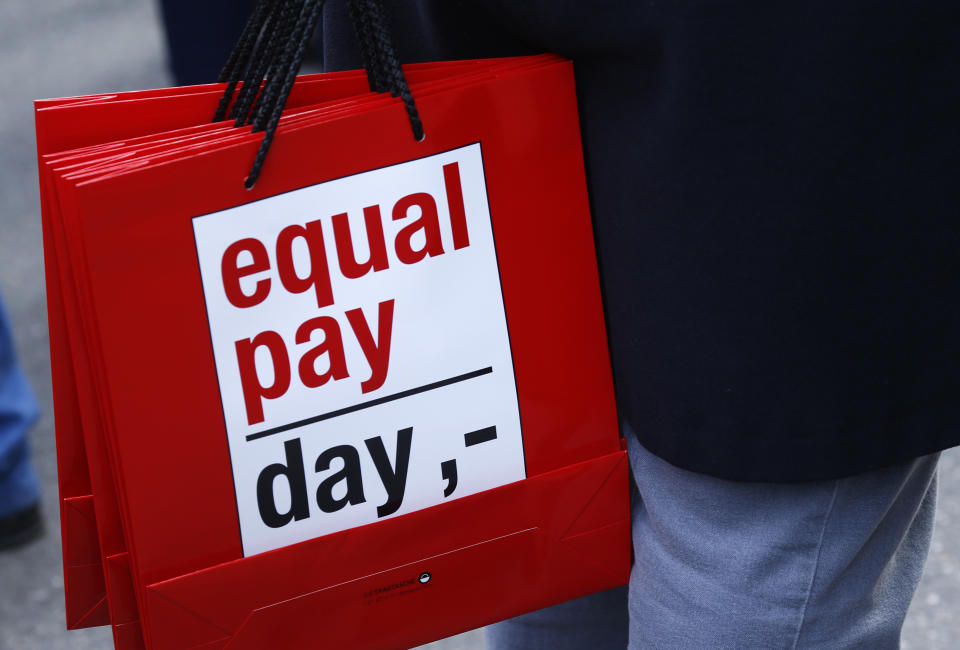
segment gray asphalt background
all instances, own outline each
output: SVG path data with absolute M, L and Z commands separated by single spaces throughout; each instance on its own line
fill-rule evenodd
M 44 414 L 32 433 L 35 458 L 45 486 L 44 505 L 48 533 L 42 540 L 18 551 L 0 554 L 0 650 L 98 649 L 112 647 L 109 632 L 103 629 L 68 632 L 64 629 L 63 590 L 56 491 L 56 470 L 36 168 L 31 99 L 144 88 L 170 85 L 156 7 L 148 0 L 1 0 L 0 5 L 0 79 L 4 81 L 0 97 L 0 286 L 12 315 L 18 352 L 40 399 Z M 903 648 L 946 650 L 960 647 L 960 451 L 945 453 L 941 465 L 941 490 L 937 527 L 928 567 L 904 628 Z M 436 650 L 482 650 L 482 633 L 473 632 L 427 646 Z

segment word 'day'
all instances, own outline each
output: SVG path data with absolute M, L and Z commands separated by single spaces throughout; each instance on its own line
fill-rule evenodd
M 525 478 L 519 410 L 480 146 L 474 145 L 318 184 L 193 219 L 194 233 L 231 460 L 244 554 L 250 555 L 437 504 Z

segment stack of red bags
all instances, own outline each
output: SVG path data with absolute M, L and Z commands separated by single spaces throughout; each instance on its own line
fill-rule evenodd
M 630 563 L 627 465 L 617 425 L 585 183 L 571 63 L 548 56 L 411 65 L 404 68 L 427 136 L 413 139 L 401 99 L 369 91 L 363 70 L 298 77 L 284 111 L 267 163 L 252 190 L 244 184 L 263 135 L 210 120 L 224 91 L 224 84 L 37 101 L 36 119 L 58 452 L 67 618 L 70 628 L 111 624 L 117 648 L 334 648 L 409 647 L 626 582 Z

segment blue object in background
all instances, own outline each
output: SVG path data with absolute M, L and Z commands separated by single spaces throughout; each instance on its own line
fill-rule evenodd
M 39 415 L 37 403 L 24 375 L 15 359 L 9 321 L 3 303 L 0 299 L 0 519 L 36 505 L 40 495 L 39 479 L 29 461 L 29 447 L 26 434 Z

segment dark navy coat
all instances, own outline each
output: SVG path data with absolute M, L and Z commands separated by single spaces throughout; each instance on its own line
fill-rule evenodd
M 401 0 L 385 3 L 403 62 L 557 52 L 574 60 L 587 171 L 620 414 L 647 448 L 678 467 L 736 480 L 795 481 L 846 476 L 960 444 L 960 18 L 960 5 L 953 0 L 865 0 L 793 2 L 694 0 L 522 0 Z M 343 3 L 330 1 L 324 15 L 325 64 L 328 69 L 360 67 L 355 40 Z

